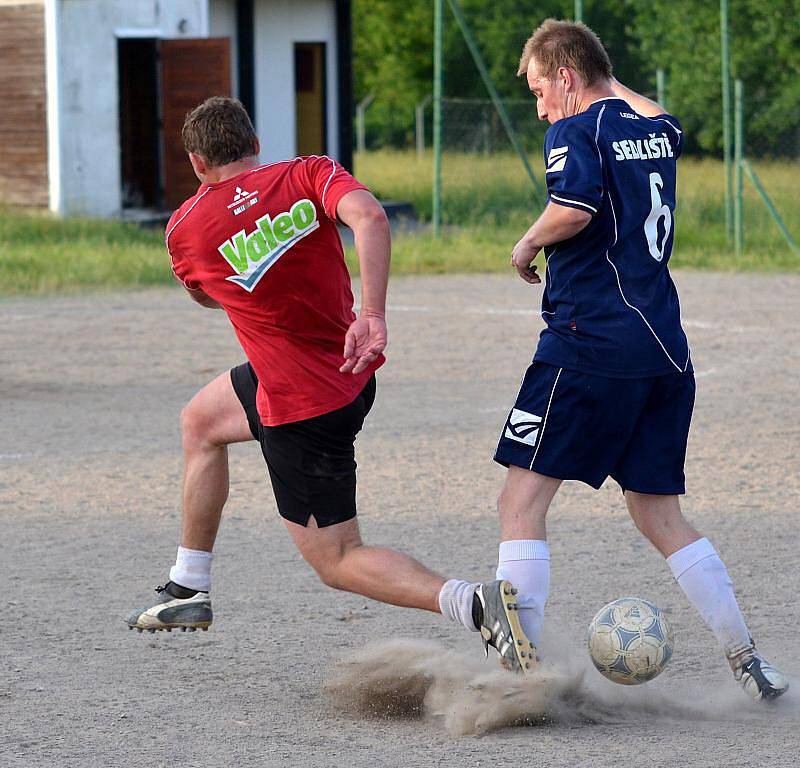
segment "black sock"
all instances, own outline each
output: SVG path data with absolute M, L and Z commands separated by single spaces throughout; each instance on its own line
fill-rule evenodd
M 473 597 L 472 608 L 471 610 L 472 614 L 472 618 L 475 626 L 479 631 L 483 623 L 483 610 L 482 605 L 478 597 L 476 592 Z
M 198 591 L 186 588 L 172 581 L 169 581 L 164 589 L 173 597 L 179 599 L 187 599 L 196 595 Z

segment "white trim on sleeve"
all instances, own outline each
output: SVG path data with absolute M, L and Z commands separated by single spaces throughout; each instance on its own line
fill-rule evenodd
M 321 199 L 323 209 L 327 214 L 327 210 L 325 206 L 325 196 L 327 192 L 330 183 L 337 170 L 335 161 L 327 156 L 323 156 L 332 161 L 332 169 L 330 174 L 323 188 Z M 335 218 L 335 211 L 334 216 L 330 218 Z
M 590 210 L 594 213 L 598 213 L 598 209 L 586 203 L 580 201 L 567 198 L 560 197 L 550 192 L 550 198 L 560 202 L 564 202 L 576 205 L 581 206 Z

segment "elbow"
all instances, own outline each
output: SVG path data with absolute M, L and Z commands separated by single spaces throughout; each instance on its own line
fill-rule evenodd
M 360 231 L 381 232 L 389 233 L 390 229 L 388 218 L 383 207 L 376 203 L 377 205 L 371 206 L 360 215 L 352 228 L 356 234 Z

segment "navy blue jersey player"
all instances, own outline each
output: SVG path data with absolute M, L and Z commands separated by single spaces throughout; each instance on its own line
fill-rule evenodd
M 509 469 L 499 501 L 502 537 L 497 575 L 519 588 L 520 622 L 530 641 L 538 643 L 549 586 L 549 554 L 545 524 L 548 507 L 563 480 L 580 480 L 598 489 L 609 475 L 623 488 L 626 505 L 636 525 L 665 558 L 676 579 L 721 643 L 737 680 L 754 699 L 774 698 L 789 688 L 785 677 L 756 651 L 725 568 L 716 551 L 683 517 L 678 496 L 684 493 L 684 461 L 695 390 L 690 348 L 681 325 L 679 298 L 668 269 L 675 228 L 676 164 L 685 140 L 679 122 L 657 104 L 629 90 L 613 78 L 609 59 L 599 39 L 584 24 L 550 20 L 541 25 L 525 45 L 519 69 L 536 100 L 539 118 L 550 122 L 545 149 L 548 202 L 544 212 L 513 248 L 512 263 L 528 283 L 541 282 L 534 261 L 542 250 L 547 264 L 542 313 L 546 325 L 500 439 L 495 458 Z

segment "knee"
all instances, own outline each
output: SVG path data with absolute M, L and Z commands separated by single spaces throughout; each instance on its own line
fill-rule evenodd
M 192 400 L 181 410 L 180 421 L 182 438 L 184 449 L 191 450 L 206 447 L 213 444 L 211 438 L 213 423 L 209 416 L 199 404 Z
M 315 570 L 322 583 L 331 588 L 339 590 L 346 589 L 343 585 L 344 581 L 342 577 L 341 560 L 336 562 L 330 562 L 315 565 Z
M 327 557 L 311 564 L 320 579 L 325 585 L 331 588 L 344 591 L 349 591 L 348 564 L 346 563 L 347 555 L 362 546 L 354 544 L 342 550 L 338 558 Z

